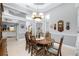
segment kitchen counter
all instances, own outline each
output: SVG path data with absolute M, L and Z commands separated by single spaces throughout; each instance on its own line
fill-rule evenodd
M 15 37 L 16 39 L 17 33 L 14 31 L 15 32 L 5 31 L 3 33 L 2 31 L 2 36 L 5 37 L 10 38 Z

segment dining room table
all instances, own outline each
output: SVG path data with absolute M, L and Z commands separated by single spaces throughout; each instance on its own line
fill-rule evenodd
M 41 52 L 43 56 L 46 56 L 47 54 L 47 49 L 50 43 L 51 45 L 52 41 L 50 40 L 48 40 L 44 37 L 39 37 L 41 38 L 36 38 L 36 40 L 32 40 L 32 42 L 35 42 L 35 44 L 39 45 L 43 48 L 40 49 L 44 51 L 42 52 Z

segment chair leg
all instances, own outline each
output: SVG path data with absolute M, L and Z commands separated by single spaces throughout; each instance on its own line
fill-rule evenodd
M 27 51 L 28 46 L 26 43 L 25 51 L 26 49 Z
M 28 47 L 29 52 L 28 50 L 28 53 L 30 53 L 30 44 Z
M 32 45 L 31 48 L 31 56 L 34 56 L 32 55 L 37 56 L 36 53 L 37 55 L 37 50 L 34 49 Z
M 61 50 L 60 52 L 60 56 L 62 56 Z
M 31 47 L 31 57 L 33 54 L 33 47 Z
M 31 56 L 33 55 L 33 51 L 32 50 L 33 50 L 31 46 Z

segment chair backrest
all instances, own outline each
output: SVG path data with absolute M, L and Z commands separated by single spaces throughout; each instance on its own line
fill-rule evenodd
M 25 33 L 25 37 L 27 40 L 28 36 L 28 32 Z
M 52 41 L 51 34 L 52 33 L 46 32 L 45 37 L 46 40 L 51 41 Z M 47 48 L 51 47 L 52 43 L 49 43 Z
M 58 49 L 57 55 L 59 55 L 60 52 L 61 54 L 61 50 L 64 37 L 61 37 L 61 38 Z
M 26 32 L 25 35 L 25 39 L 28 44 L 29 42 L 29 32 Z
M 35 36 L 32 36 L 31 39 L 31 46 L 37 45 L 36 44 L 36 40 Z
M 25 38 L 30 40 L 31 36 L 32 38 L 32 33 L 30 32 L 26 32 L 25 34 Z
M 31 40 L 36 40 L 35 36 L 33 36 L 32 35 Z
M 51 33 L 47 32 L 46 31 L 45 37 L 47 40 L 51 40 Z

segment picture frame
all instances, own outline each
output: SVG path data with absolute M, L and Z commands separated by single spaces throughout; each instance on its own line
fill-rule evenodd
M 24 27 L 23 23 L 21 26 L 22 30 Z
M 60 32 L 64 31 L 64 21 L 63 20 L 59 20 L 58 23 L 58 31 Z
M 66 30 L 70 30 L 70 22 L 66 22 Z

